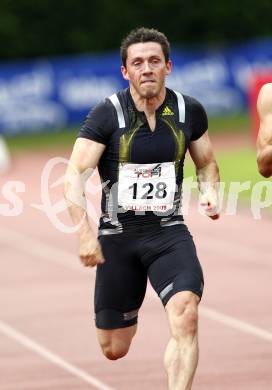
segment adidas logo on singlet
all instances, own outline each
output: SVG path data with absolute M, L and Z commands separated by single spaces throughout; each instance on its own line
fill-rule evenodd
M 162 114 L 163 116 L 167 116 L 174 115 L 174 114 L 171 109 L 167 106 L 166 106 L 163 111 Z

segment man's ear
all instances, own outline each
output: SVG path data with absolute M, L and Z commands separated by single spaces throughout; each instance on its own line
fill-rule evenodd
M 173 65 L 171 60 L 168 60 L 167 64 L 166 62 L 166 74 L 169 75 L 172 71 L 172 69 Z
M 123 64 L 121 67 L 121 72 L 123 76 L 123 77 L 125 80 L 129 80 L 129 76 L 126 68 Z

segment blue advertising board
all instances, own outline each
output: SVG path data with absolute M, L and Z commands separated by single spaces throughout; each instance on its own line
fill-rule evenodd
M 38 59 L 30 61 L 0 64 L 0 132 L 4 134 L 13 134 L 23 132 L 36 132 L 45 129 L 56 129 L 82 123 L 87 113 L 96 103 L 118 90 L 127 86 L 127 82 L 122 77 L 120 71 L 120 60 L 117 52 L 103 55 L 84 55 L 51 59 Z M 272 40 L 252 42 L 223 50 L 195 51 L 176 49 L 172 50 L 172 58 L 174 65 L 172 74 L 167 78 L 167 86 L 196 98 L 203 104 L 209 115 L 214 115 L 241 112 L 247 109 L 247 92 L 250 81 L 255 72 L 272 70 Z

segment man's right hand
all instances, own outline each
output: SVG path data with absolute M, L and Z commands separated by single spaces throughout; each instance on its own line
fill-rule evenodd
M 99 264 L 101 264 L 105 262 L 102 252 L 100 244 L 97 238 L 91 233 L 85 233 L 79 237 L 79 256 L 82 263 L 85 266 L 93 267 Z

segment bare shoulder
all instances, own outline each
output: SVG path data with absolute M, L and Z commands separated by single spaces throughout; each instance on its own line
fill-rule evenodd
M 264 84 L 260 90 L 258 97 L 257 103 L 257 107 L 259 114 L 261 118 L 265 115 L 270 114 L 272 114 L 272 83 L 266 83 L 268 84 Z
M 257 106 L 258 111 L 260 120 L 260 126 L 257 139 L 258 160 L 260 164 L 264 152 L 262 151 L 266 150 L 267 146 L 272 144 L 272 130 L 271 132 L 272 126 L 272 82 L 267 84 L 263 85 L 261 89 L 258 97 Z
M 272 83 L 267 83 L 263 85 L 260 90 L 260 95 L 261 93 L 263 94 L 270 93 L 271 95 L 272 91 Z

